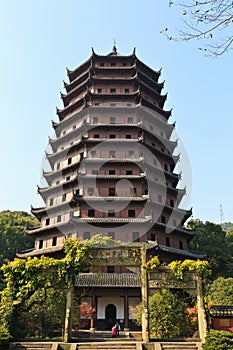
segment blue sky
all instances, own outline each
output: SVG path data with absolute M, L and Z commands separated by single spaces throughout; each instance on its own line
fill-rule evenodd
M 52 136 L 51 120 L 57 120 L 55 106 L 62 107 L 59 91 L 63 91 L 63 80 L 68 81 L 65 67 L 73 69 L 89 57 L 93 46 L 98 54 L 106 54 L 110 52 L 115 38 L 119 53 L 130 54 L 135 46 L 139 58 L 155 70 L 162 68 L 161 81 L 165 80 L 164 93 L 168 93 L 165 109 L 173 108 L 171 122 L 176 121 L 177 131 L 182 140 L 189 155 L 192 168 L 192 196 L 187 207 L 193 207 L 193 217 L 216 222 L 220 222 L 220 203 L 224 213 L 224 221 L 233 221 L 232 202 L 233 193 L 232 178 L 233 169 L 232 154 L 232 143 L 233 119 L 232 106 L 233 94 L 232 89 L 233 73 L 231 52 L 217 59 L 207 58 L 198 50 L 201 42 L 170 42 L 159 32 L 167 26 L 175 33 L 177 29 L 182 27 L 181 14 L 178 9 L 169 8 L 166 0 L 131 1 L 119 0 L 115 2 L 104 0 L 48 0 L 24 0 L 18 1 L 2 0 L 0 4 L 0 40 L 1 44 L 0 71 L 1 136 L 0 141 L 1 162 L 0 183 L 0 210 L 21 210 L 30 211 L 30 203 L 35 207 L 43 205 L 35 187 L 41 183 L 41 165 L 49 135 Z

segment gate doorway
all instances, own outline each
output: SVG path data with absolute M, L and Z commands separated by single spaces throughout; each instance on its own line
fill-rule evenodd
M 112 330 L 111 329 L 114 325 L 116 322 L 116 309 L 115 305 L 111 304 L 108 304 L 105 309 L 105 313 L 106 325 L 107 329 L 108 329 Z

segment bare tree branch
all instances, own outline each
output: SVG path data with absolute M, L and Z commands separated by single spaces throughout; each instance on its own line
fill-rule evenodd
M 208 0 L 204 1 L 186 0 L 175 1 L 169 0 L 169 7 L 176 6 L 181 6 L 184 25 L 184 29 L 179 31 L 177 38 L 168 34 L 168 27 L 161 31 L 169 40 L 176 40 L 189 41 L 194 39 L 205 40 L 204 47 L 199 48 L 202 50 L 208 55 L 213 56 L 219 56 L 232 49 L 233 40 L 232 27 L 229 26 L 233 24 L 233 0 Z M 208 40 L 214 40 L 214 43 L 205 42 Z

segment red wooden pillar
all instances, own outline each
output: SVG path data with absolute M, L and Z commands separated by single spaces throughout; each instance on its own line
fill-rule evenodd
M 127 288 L 125 288 L 124 299 L 124 330 L 127 331 L 129 330 L 129 312 L 128 297 L 128 293 Z

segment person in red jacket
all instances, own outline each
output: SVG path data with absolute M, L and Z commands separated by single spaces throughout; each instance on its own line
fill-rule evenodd
M 112 338 L 115 338 L 117 333 L 117 331 L 116 326 L 113 326 L 112 329 Z

